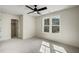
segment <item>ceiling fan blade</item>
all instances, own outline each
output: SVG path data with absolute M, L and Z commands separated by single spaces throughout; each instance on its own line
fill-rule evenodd
M 47 7 L 44 7 L 39 9 L 37 10 L 40 11 L 47 9 Z
M 28 5 L 24 5 L 27 7 L 32 10 L 34 10 L 34 9 L 28 6 Z
M 31 11 L 33 12 L 26 13 L 29 14 L 34 12 L 36 11 Z
M 39 14 L 40 14 L 38 10 L 37 12 Z

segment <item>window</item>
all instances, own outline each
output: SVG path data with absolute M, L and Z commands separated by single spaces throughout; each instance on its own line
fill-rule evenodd
M 50 26 L 49 18 L 45 18 L 47 19 L 44 19 L 44 32 L 49 32 L 49 24 Z
M 54 33 L 58 33 L 59 31 L 59 26 L 52 26 L 52 32 Z
M 44 32 L 49 32 L 49 26 L 44 26 Z
M 59 31 L 59 17 L 53 17 L 52 20 L 52 33 L 58 33 Z
M 52 25 L 59 25 L 59 18 L 55 17 L 53 18 L 52 19 Z
M 49 25 L 49 18 L 48 18 L 44 20 L 44 25 Z
M 42 28 L 43 32 L 48 32 L 57 33 L 61 30 L 59 28 L 61 27 L 59 25 L 61 24 L 59 23 L 60 19 L 59 16 L 55 16 L 52 18 L 47 18 L 43 19 L 43 30 Z

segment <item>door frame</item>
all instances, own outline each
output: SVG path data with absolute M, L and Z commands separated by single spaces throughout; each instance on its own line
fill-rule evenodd
M 17 25 L 16 24 L 17 30 L 16 28 L 17 33 L 16 34 L 16 38 L 18 38 L 18 20 L 16 19 L 11 19 L 11 38 L 13 38 L 12 35 L 12 22 L 15 21 Z

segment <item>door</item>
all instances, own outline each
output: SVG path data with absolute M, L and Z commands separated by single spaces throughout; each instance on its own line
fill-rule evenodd
M 14 38 L 18 38 L 18 20 L 14 19 L 12 19 L 11 22 L 11 37 Z

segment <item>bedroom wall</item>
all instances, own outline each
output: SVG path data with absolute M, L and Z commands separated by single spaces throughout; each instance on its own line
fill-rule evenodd
M 17 16 L 5 13 L 0 13 L 0 27 L 1 31 L 0 32 L 0 40 L 6 40 L 11 39 L 11 19 L 19 19 L 19 17 Z
M 23 39 L 27 39 L 35 36 L 35 18 L 31 16 L 29 16 L 26 14 L 24 14 L 23 17 Z
M 74 46 L 79 47 L 79 7 L 72 7 L 74 8 L 67 9 L 60 11 L 55 12 L 50 14 L 44 15 L 36 18 L 36 36 L 40 38 L 49 39 L 47 40 L 52 40 L 63 43 Z M 60 32 L 58 33 L 46 33 L 41 31 L 42 29 L 42 25 L 41 27 L 42 23 L 42 19 L 45 17 L 49 17 L 58 16 L 59 14 L 60 18 Z
M 10 14 L 6 13 L 0 13 L 0 21 L 1 25 L 0 23 L 1 30 L 0 35 L 0 40 L 7 40 L 11 39 L 11 19 L 17 19 L 18 21 L 18 37 L 23 39 L 27 39 L 35 36 L 35 21 L 34 17 L 26 15 L 27 14 L 17 16 L 15 15 Z
M 23 39 L 23 15 L 19 15 L 18 27 L 19 31 L 18 29 L 18 37 L 21 39 Z

